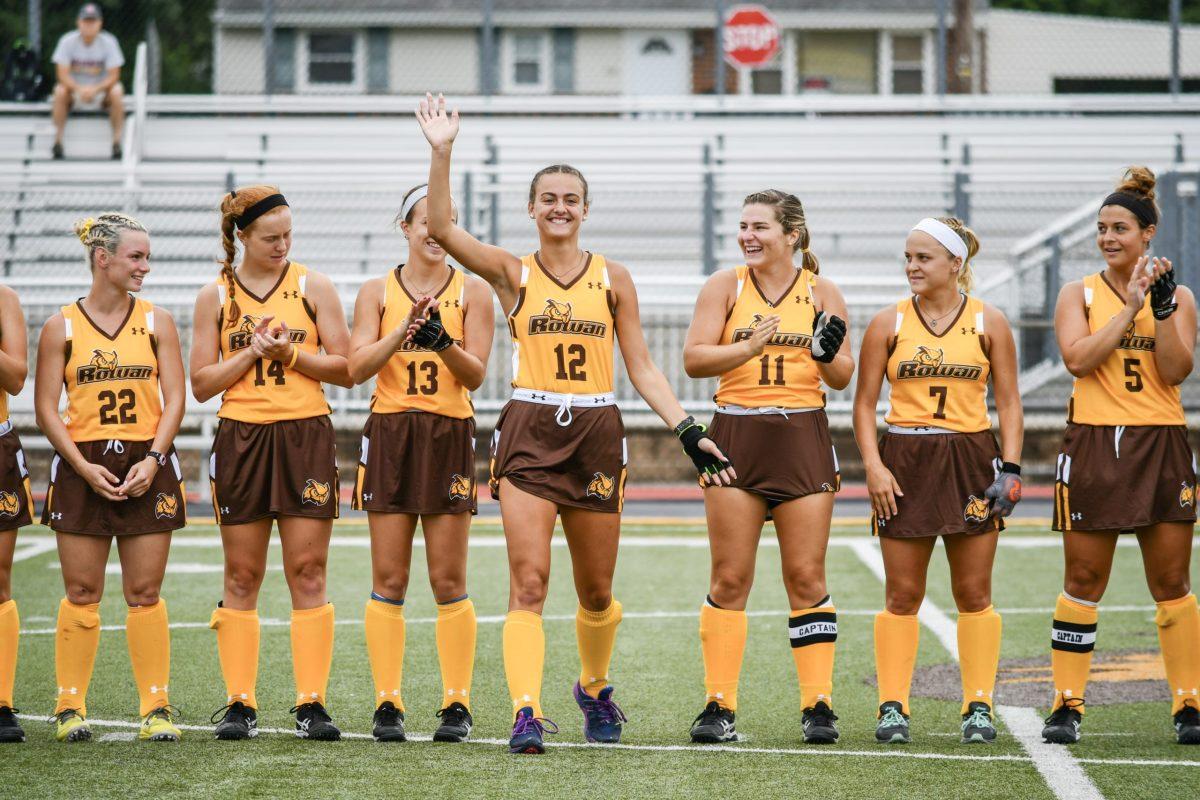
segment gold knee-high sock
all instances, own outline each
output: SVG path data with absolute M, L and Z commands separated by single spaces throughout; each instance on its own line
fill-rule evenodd
M 238 610 L 218 606 L 213 613 L 208 626 L 217 633 L 218 653 L 223 677 L 227 692 L 227 703 L 241 702 L 251 708 L 258 709 L 255 695 L 260 644 L 260 625 L 257 610 Z
M 576 617 L 576 629 L 581 666 L 580 683 L 585 692 L 595 699 L 608 684 L 608 671 L 614 647 L 617 630 L 622 618 L 622 605 L 614 599 L 605 610 L 593 612 L 578 606 Z
M 960 656 L 960 667 L 963 695 L 961 713 L 966 714 L 971 702 L 982 702 L 992 706 L 1002 635 L 1002 619 L 991 605 L 979 612 L 958 612 L 957 637 Z
M 1057 600 L 1052 629 L 1051 662 L 1055 691 L 1054 710 L 1069 701 L 1080 713 L 1084 712 L 1083 702 L 1090 671 L 1090 665 L 1095 644 L 1098 620 L 1098 606 L 1093 603 L 1088 603 L 1060 594 Z
M 55 713 L 70 709 L 76 710 L 82 715 L 86 715 L 86 697 L 93 671 L 100 635 L 99 603 L 77 605 L 64 598 L 60 604 L 56 629 L 55 658 L 58 687 L 58 696 Z
M 917 615 L 895 615 L 885 610 L 875 617 L 874 634 L 879 703 L 897 701 L 901 703 L 903 713 L 909 714 L 909 698 L 912 675 L 919 646 L 920 626 Z
M 369 660 L 375 687 L 375 707 L 389 700 L 399 711 L 404 711 L 401 688 L 406 639 L 406 627 L 403 604 L 398 602 L 384 602 L 373 597 L 367 601 L 365 613 L 365 631 Z
M 517 610 L 508 612 L 503 629 L 503 660 L 514 712 L 526 707 L 531 707 L 535 717 L 541 717 L 540 694 L 543 674 L 545 647 L 543 623 L 541 615 L 530 611 Z
M 473 602 L 468 597 L 438 605 L 435 635 L 444 693 L 443 708 L 457 701 L 469 709 L 475 652 L 477 623 Z
M 333 653 L 335 612 L 331 602 L 315 608 L 299 610 L 293 609 L 291 619 L 291 641 L 297 698 L 297 705 L 316 701 L 324 706 Z
M 1177 713 L 1187 704 L 1200 709 L 1200 611 L 1194 594 L 1190 593 L 1181 598 L 1158 603 L 1155 620 L 1158 627 L 1159 639 L 1167 677 L 1173 699 L 1172 714 Z
M 792 611 L 788 623 L 789 636 L 799 685 L 802 709 L 813 707 L 820 701 L 832 707 L 832 691 L 834 659 L 837 635 L 837 621 L 836 610 L 828 596 L 814 607 Z
M 706 704 L 714 701 L 731 711 L 736 711 L 741 667 L 747 638 L 748 619 L 745 611 L 718 608 L 707 601 L 701 606 L 699 626 L 702 655 L 705 669 Z
M 12 708 L 14 704 L 13 697 L 18 648 L 20 622 L 16 602 L 12 599 L 0 604 L 0 708 Z
M 166 601 L 160 598 L 154 605 L 127 608 L 126 634 L 129 653 L 140 702 L 139 715 L 144 716 L 154 709 L 168 704 L 168 685 L 170 670 L 170 638 Z

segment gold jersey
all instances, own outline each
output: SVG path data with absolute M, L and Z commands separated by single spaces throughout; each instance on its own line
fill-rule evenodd
M 818 277 L 810 271 L 797 269 L 793 282 L 785 292 L 774 301 L 767 299 L 756 281 L 753 270 L 743 265 L 736 267 L 737 295 L 720 339 L 721 344 L 735 343 L 749 338 L 764 318 L 773 315 L 780 316 L 780 324 L 761 354 L 722 375 L 714 399 L 717 404 L 750 407 L 814 408 L 825 406 L 825 396 L 821 386 L 821 375 L 811 352 L 813 324 L 816 312 L 812 289 Z
M 62 307 L 66 344 L 66 359 L 64 378 L 67 396 L 67 408 L 63 420 L 73 442 L 112 440 L 143 441 L 154 439 L 162 412 L 158 372 L 157 347 L 154 325 L 154 307 L 150 302 L 131 297 L 128 315 L 112 336 L 102 330 L 90 319 L 79 302 Z
M 904 427 L 938 427 L 958 432 L 971 433 L 990 429 L 991 425 L 986 402 L 990 363 L 985 347 L 983 302 L 967 295 L 957 316 L 939 333 L 933 332 L 917 312 L 913 297 L 897 304 L 894 344 L 889 355 L 886 374 L 890 385 L 890 407 L 885 419 L 889 424 Z
M 379 371 L 370 409 L 378 414 L 408 411 L 423 411 L 459 419 L 472 417 L 473 410 L 468 390 L 444 363 L 439 354 L 420 347 L 411 341 L 405 341 Z M 434 296 L 446 333 L 461 346 L 464 336 L 465 274 L 452 268 L 450 277 Z M 415 300 L 400 281 L 401 267 L 396 267 L 385 279 L 385 296 L 380 328 L 381 337 L 403 325 Z
M 250 346 L 255 327 L 264 316 L 272 316 L 272 328 L 286 321 L 292 342 L 303 353 L 316 354 L 320 349 L 315 310 L 305 297 L 307 267 L 290 261 L 276 284 L 261 298 L 249 291 L 235 276 L 238 318 L 230 320 L 232 306 L 225 283 L 217 283 L 222 308 L 219 320 L 221 354 L 224 359 Z M 289 369 L 283 361 L 260 359 L 224 392 L 218 417 L 259 424 L 285 420 L 309 418 L 331 413 L 321 382 L 294 369 Z
M 615 304 L 605 258 L 591 253 L 583 270 L 569 284 L 562 284 L 545 270 L 536 254 L 523 257 L 521 280 L 517 301 L 508 319 L 513 346 L 513 387 L 564 394 L 587 395 L 613 392 Z
M 1075 380 L 1069 404 L 1068 420 L 1075 423 L 1108 426 L 1184 425 L 1186 421 L 1180 398 L 1180 387 L 1167 385 L 1160 376 L 1155 359 L 1156 337 L 1155 323 L 1148 294 L 1144 303 L 1114 351 L 1091 374 Z M 1083 277 L 1084 302 L 1090 333 L 1096 333 L 1121 311 L 1125 303 L 1101 272 Z

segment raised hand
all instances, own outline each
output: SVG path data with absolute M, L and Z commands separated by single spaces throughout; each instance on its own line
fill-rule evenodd
M 436 102 L 431 93 L 427 93 L 425 98 L 420 103 L 415 113 L 417 119 L 427 140 L 434 149 L 450 147 L 459 133 L 459 115 L 457 109 L 447 115 L 444 95 L 439 93 Z
M 290 341 L 290 333 L 285 321 L 281 321 L 279 326 L 268 332 L 256 332 L 252 340 L 252 347 L 260 356 L 269 360 L 287 362 L 291 359 L 293 345 Z
M 749 338 L 745 340 L 749 348 L 751 357 L 761 354 L 773 335 L 778 331 L 782 319 L 777 314 L 763 318 L 753 330 Z
M 1151 301 L 1151 307 L 1156 320 L 1166 320 L 1174 313 L 1177 308 L 1175 297 L 1177 286 L 1171 261 L 1164 258 L 1154 258 L 1151 266 L 1150 275 L 1152 282 L 1150 289 Z
M 436 352 L 440 352 L 451 346 L 454 342 L 442 323 L 438 306 L 434 304 L 426 319 L 420 322 L 419 326 L 411 336 L 412 342 L 421 347 Z
M 430 306 L 436 302 L 434 298 L 426 296 L 420 298 L 414 302 L 401 328 L 404 332 L 403 341 L 409 341 L 425 322 Z
M 814 359 L 819 362 L 830 364 L 838 352 L 845 338 L 847 330 L 845 321 L 835 315 L 825 317 L 824 312 L 818 311 L 814 319 L 811 350 Z
M 1126 297 L 1126 308 L 1136 314 L 1144 304 L 1146 294 L 1152 284 L 1154 272 L 1149 256 L 1142 256 L 1137 260 L 1129 282 L 1125 287 Z

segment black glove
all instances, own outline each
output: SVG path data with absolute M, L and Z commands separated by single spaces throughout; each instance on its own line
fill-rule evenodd
M 1151 307 L 1155 318 L 1160 321 L 1168 319 L 1176 310 L 1175 293 L 1177 288 L 1173 268 L 1161 275 L 1150 288 L 1151 302 Z
M 1020 476 L 1020 466 L 1009 462 L 1004 462 L 1000 471 L 995 480 L 985 491 L 985 497 L 992 500 L 994 516 L 1007 517 L 1012 513 L 1016 504 L 1020 501 L 1022 492 L 1022 482 Z
M 811 350 L 814 360 L 824 363 L 831 363 L 838 351 L 845 337 L 847 329 L 844 321 L 835 315 L 826 318 L 823 311 L 818 311 L 814 319 Z
M 693 417 L 689 416 L 682 421 L 674 430 L 681 442 L 685 452 L 693 462 L 698 474 L 702 477 L 706 475 L 713 476 L 732 463 L 727 460 L 723 460 L 703 450 L 698 446 L 702 440 L 709 439 L 706 426 L 696 422 Z
M 440 312 L 436 307 L 430 312 L 428 317 L 418 330 L 413 333 L 412 340 L 419 347 L 436 352 L 444 350 L 454 344 L 453 340 L 446 331 L 440 317 Z

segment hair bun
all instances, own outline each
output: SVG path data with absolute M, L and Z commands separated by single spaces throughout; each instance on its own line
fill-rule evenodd
M 86 246 L 88 234 L 96 222 L 95 218 L 90 217 L 77 221 L 74 226 L 74 231 L 81 242 Z
M 1117 188 L 1118 192 L 1132 194 L 1152 202 L 1155 200 L 1156 175 L 1147 166 L 1135 165 L 1127 168 Z

